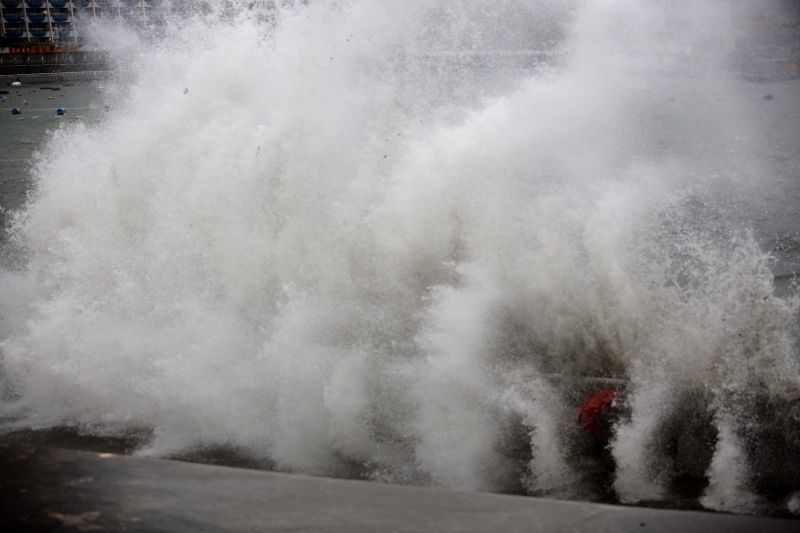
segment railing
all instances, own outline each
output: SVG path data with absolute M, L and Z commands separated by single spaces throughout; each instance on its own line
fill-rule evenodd
M 75 71 L 65 72 L 35 73 L 4 75 L 0 75 L 0 85 L 5 85 L 10 82 L 15 81 L 20 81 L 24 83 L 60 82 L 67 81 L 91 81 L 107 79 L 112 75 L 111 71 L 105 70 L 93 70 L 91 71 Z
M 79 65 L 83 64 L 94 65 L 103 65 L 108 63 L 108 56 L 101 52 L 52 52 L 54 53 L 30 54 L 4 54 L 0 55 L 0 66 L 35 65 L 49 64 L 52 65 Z

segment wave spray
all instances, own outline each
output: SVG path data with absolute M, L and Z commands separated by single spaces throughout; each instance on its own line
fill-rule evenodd
M 614 498 L 627 502 L 667 499 L 680 466 L 661 434 L 686 406 L 701 403 L 712 435 L 701 449 L 681 448 L 678 457 L 697 459 L 708 484 L 701 501 L 712 508 L 751 512 L 759 465 L 747 464 L 748 428 L 764 402 L 784 405 L 800 398 L 800 377 L 792 332 L 798 301 L 774 293 L 771 255 L 762 251 L 736 196 L 768 181 L 746 85 L 720 74 L 730 59 L 725 49 L 703 44 L 699 36 L 733 31 L 735 21 L 723 3 L 700 2 L 681 8 L 630 1 L 377 2 L 352 0 L 277 7 L 265 14 L 214 6 L 151 38 L 96 30 L 118 59 L 115 82 L 105 89 L 113 111 L 99 124 L 65 127 L 52 135 L 33 168 L 35 187 L 28 205 L 14 216 L 0 277 L 0 342 L 5 428 L 69 426 L 91 433 L 120 434 L 145 428 L 151 436 L 139 452 L 163 455 L 229 446 L 287 470 L 472 489 L 589 498 L 598 496 L 577 451 L 581 434 L 564 380 L 590 376 L 625 381 L 627 413 L 615 422 L 608 442 Z

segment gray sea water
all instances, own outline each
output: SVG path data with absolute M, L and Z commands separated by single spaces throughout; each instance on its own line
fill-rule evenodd
M 91 123 L 100 119 L 105 111 L 99 92 L 101 85 L 87 82 L 71 82 L 67 83 L 33 83 L 18 87 L 7 85 L 0 88 L 9 92 L 0 96 L 0 135 L 2 139 L 0 146 L 0 225 L 3 236 L 9 222 L 9 213 L 21 208 L 33 189 L 34 184 L 31 174 L 36 152 L 44 147 L 49 134 L 66 123 L 81 122 Z M 62 106 L 68 113 L 59 117 L 56 112 Z M 12 108 L 18 108 L 23 112 L 19 115 L 12 115 Z

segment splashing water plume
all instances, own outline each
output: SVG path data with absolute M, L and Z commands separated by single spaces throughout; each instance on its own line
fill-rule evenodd
M 692 45 L 710 19 L 716 32 L 733 31 L 724 2 L 700 2 L 686 9 L 632 1 L 377 2 L 352 0 L 278 8 L 268 16 L 197 14 L 169 37 L 119 39 L 117 83 L 107 89 L 116 112 L 97 125 L 67 126 L 54 133 L 34 165 L 35 189 L 28 205 L 15 216 L 0 275 L 0 339 L 6 427 L 77 426 L 85 431 L 120 433 L 144 427 L 153 433 L 142 453 L 166 454 L 212 446 L 232 446 L 291 470 L 463 488 L 583 497 L 585 477 L 571 450 L 575 417 L 548 376 L 602 376 L 626 380 L 630 414 L 617 422 L 609 446 L 616 467 L 613 488 L 621 502 L 665 499 L 676 468 L 659 449 L 659 433 L 691 390 L 704 393 L 719 437 L 706 473 L 711 482 L 702 502 L 713 508 L 749 512 L 748 468 L 728 471 L 745 454 L 739 435 L 755 411 L 737 407 L 750 392 L 777 402 L 800 398 L 800 381 L 791 333 L 798 301 L 774 295 L 769 255 L 762 252 L 741 214 L 726 203 L 757 172 L 755 139 L 743 144 L 728 133 L 751 128 L 744 99 L 728 77 L 673 75 L 685 66 L 680 57 L 663 54 L 670 42 Z M 547 51 L 532 68 L 489 68 L 487 51 L 514 51 L 526 47 Z M 727 56 L 712 46 L 694 58 L 708 72 L 726 67 Z

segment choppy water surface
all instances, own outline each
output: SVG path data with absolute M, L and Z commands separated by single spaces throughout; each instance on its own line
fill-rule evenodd
M 790 282 L 797 263 L 800 81 L 746 82 L 738 78 L 727 51 L 707 44 L 708 28 L 734 36 L 741 27 L 724 3 L 704 2 L 674 10 L 662 2 L 420 2 L 320 2 L 280 9 L 275 17 L 200 17 L 184 23 L 177 38 L 140 40 L 117 29 L 102 34 L 119 58 L 117 77 L 100 95 L 112 112 L 66 124 L 48 137 L 33 165 L 31 199 L 8 220 L 0 284 L 0 342 L 5 430 L 72 426 L 91 435 L 145 435 L 139 453 L 166 455 L 225 448 L 285 470 L 472 489 L 671 505 L 684 493 L 707 509 L 763 513 L 766 498 L 783 509 L 797 508 L 796 484 L 772 481 L 795 470 L 800 382 L 795 331 L 798 302 Z M 575 421 L 582 393 L 565 385 L 574 375 L 613 378 L 625 383 L 626 406 L 603 443 L 592 443 Z M 699 437 L 667 442 L 663 437 L 680 418 L 704 421 Z M 520 65 L 513 54 L 487 54 L 522 49 L 545 50 L 540 59 Z M 757 451 L 765 441 L 780 443 L 767 462 Z M 3 138 L 21 124 L 2 117 Z M 702 480 L 681 493 L 680 481 L 688 475 Z M 670 51 L 690 49 L 692 61 Z M 7 160 L 25 151 L 12 145 Z
M 0 87 L 9 93 L 0 95 L 0 131 L 2 138 L 0 145 L 0 227 L 7 229 L 9 213 L 23 205 L 32 186 L 30 172 L 36 150 L 42 147 L 49 131 L 53 131 L 65 123 L 95 121 L 105 108 L 96 101 L 99 96 L 99 85 L 85 82 L 63 83 L 33 83 L 18 87 L 6 86 Z M 60 106 L 68 110 L 64 116 L 58 116 L 56 112 Z M 19 115 L 12 115 L 11 110 L 16 107 L 23 112 Z

